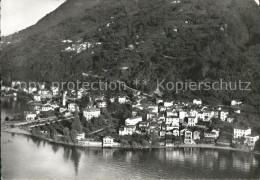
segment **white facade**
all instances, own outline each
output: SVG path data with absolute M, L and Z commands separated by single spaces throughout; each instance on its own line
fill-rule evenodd
M 97 105 L 98 108 L 103 108 L 107 107 L 107 102 L 105 101 L 97 101 L 96 105 Z
M 100 116 L 100 109 L 96 108 L 85 108 L 83 111 L 83 116 L 87 119 L 85 120 L 89 120 L 95 117 L 96 117 L 96 118 Z
M 243 137 L 247 135 L 250 135 L 251 133 L 251 128 L 246 129 L 242 128 L 234 128 L 234 138 L 239 138 Z
M 232 100 L 231 103 L 232 106 L 242 105 L 242 102 L 237 100 Z
M 31 121 L 36 119 L 37 115 L 36 113 L 30 112 L 25 112 L 25 117 L 26 121 Z
M 125 125 L 128 125 L 126 126 L 131 125 L 135 125 L 140 122 L 142 121 L 142 117 L 132 117 L 134 118 L 129 118 L 125 120 Z
M 34 101 L 38 101 L 37 102 L 41 101 L 41 96 L 39 95 L 34 95 Z
M 110 147 L 114 146 L 115 142 L 114 143 L 114 138 L 110 136 L 107 136 L 103 138 L 103 147 Z
M 169 107 L 173 106 L 173 101 L 165 101 L 164 104 L 165 107 Z
M 124 127 L 119 129 L 119 135 L 123 136 L 124 135 L 131 135 L 135 132 L 136 128 L 136 126 L 134 125 L 130 126 L 124 126 Z
M 76 140 L 77 138 L 77 140 L 81 140 L 85 139 L 85 133 L 81 133 L 77 134 Z
M 185 130 L 185 136 L 184 143 L 187 144 L 194 144 L 194 142 L 192 136 L 192 132 L 187 130 L 186 132 Z
M 228 117 L 229 113 L 228 111 L 220 111 L 219 114 L 219 119 L 223 121 L 226 121 L 227 117 Z
M 177 117 L 167 117 L 166 120 L 165 124 L 169 124 L 178 125 L 179 126 L 180 119 Z
M 51 106 L 49 105 L 45 105 L 43 106 L 42 107 L 42 111 L 46 112 L 49 111 L 53 111 L 55 109 Z
M 175 136 L 179 136 L 180 135 L 179 130 L 180 129 L 174 129 L 173 132 L 174 137 Z
M 75 112 L 77 109 L 79 112 L 79 108 L 77 104 L 75 103 L 70 103 L 68 106 L 68 110 L 72 112 Z
M 127 99 L 126 96 L 119 96 L 118 99 L 118 103 L 123 104 L 125 104 Z
M 200 105 L 202 105 L 202 100 L 200 99 L 194 99 L 193 102 L 193 104 Z
M 188 117 L 188 126 L 196 126 L 196 125 L 198 122 L 198 118 L 196 117 Z
M 249 146 L 255 146 L 256 141 L 259 140 L 259 135 L 246 135 L 245 138 L 246 138 L 245 143 L 246 144 Z

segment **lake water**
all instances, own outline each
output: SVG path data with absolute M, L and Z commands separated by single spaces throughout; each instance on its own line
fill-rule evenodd
M 91 148 L 77 148 L 53 144 L 39 139 L 26 136 L 7 133 L 2 133 L 1 147 L 2 171 L 1 172 L 3 179 L 91 179 L 164 179 L 197 178 L 240 178 L 260 179 L 260 156 L 247 153 L 225 150 L 220 150 L 196 148 L 163 149 L 145 150 L 131 150 L 113 149 Z M 21 101 L 14 101 L 11 99 L 2 99 L 2 122 L 5 117 L 23 110 L 27 108 L 26 104 Z

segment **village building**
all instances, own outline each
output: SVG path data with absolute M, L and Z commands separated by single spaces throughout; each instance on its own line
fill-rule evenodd
M 179 129 L 173 129 L 172 133 L 174 137 L 175 136 L 180 136 L 180 134 Z
M 83 115 L 86 119 L 87 121 L 95 117 L 95 118 L 99 117 L 101 113 L 100 110 L 100 109 L 93 107 L 88 107 L 83 110 Z
M 200 99 L 194 99 L 193 102 L 193 104 L 200 105 L 202 105 L 202 100 Z
M 234 132 L 233 137 L 235 138 L 239 138 L 247 136 L 245 135 L 250 135 L 251 133 L 251 128 L 236 127 L 235 129 L 234 127 Z
M 245 140 L 244 144 L 249 146 L 254 147 L 257 140 L 258 142 L 259 139 L 259 135 L 253 134 L 255 135 L 250 135 L 252 134 L 248 135 L 245 135 Z
M 72 112 L 79 111 L 79 106 L 75 103 L 69 103 L 68 106 L 68 110 Z
M 41 96 L 38 94 L 36 94 L 33 96 L 34 100 L 35 101 L 40 102 L 41 100 Z
M 200 136 L 201 132 L 199 131 L 194 131 L 193 134 L 193 139 L 195 140 L 199 140 L 200 138 Z
M 100 100 L 96 101 L 96 106 L 99 108 L 106 108 L 107 106 L 107 102 L 103 100 Z
M 118 103 L 123 104 L 125 104 L 127 101 L 127 96 L 123 95 L 119 96 L 118 97 Z
M 194 142 L 192 138 L 192 132 L 188 130 L 187 131 L 186 129 L 185 133 L 184 137 L 185 135 L 184 140 L 184 144 L 194 144 Z
M 196 117 L 187 117 L 188 122 L 187 125 L 193 127 L 194 125 L 195 127 L 198 122 L 198 118 Z
M 81 140 L 85 139 L 85 133 L 78 133 L 76 138 L 78 141 Z
M 231 106 L 235 106 L 242 105 L 242 101 L 238 100 L 232 100 L 231 102 Z
M 204 137 L 207 138 L 212 138 L 217 139 L 218 137 L 218 136 L 217 132 L 213 131 L 209 131 L 211 132 L 204 132 Z
M 52 87 L 51 89 L 53 97 L 54 96 L 58 96 L 60 93 L 59 88 L 57 87 Z
M 136 130 L 136 126 L 134 125 L 127 125 L 125 126 L 124 126 L 120 128 L 119 129 L 119 135 L 123 136 L 126 135 L 132 135 Z
M 24 114 L 26 122 L 27 121 L 31 121 L 36 119 L 37 117 L 37 113 L 35 112 L 29 111 L 25 111 Z
M 140 122 L 142 121 L 142 117 L 138 116 L 140 117 L 135 117 L 129 118 L 125 120 L 125 124 L 126 126 L 131 125 L 136 125 Z
M 148 112 L 147 115 L 147 120 L 155 118 L 158 116 L 158 113 L 152 112 Z
M 41 111 L 45 112 L 49 111 L 53 111 L 55 109 L 49 104 L 45 104 L 44 106 L 43 104 Z
M 165 107 L 167 108 L 173 106 L 173 101 L 165 101 L 164 104 Z
M 228 111 L 221 111 L 223 110 L 219 111 L 219 119 L 222 121 L 226 121 L 227 117 L 228 117 L 229 113 Z
M 168 124 L 172 124 L 176 126 L 179 126 L 180 119 L 178 117 L 174 116 L 170 117 L 166 117 L 166 119 L 165 123 Z
M 111 147 L 115 146 L 116 143 L 114 142 L 114 138 L 110 136 L 105 136 L 102 141 L 102 146 L 105 147 Z

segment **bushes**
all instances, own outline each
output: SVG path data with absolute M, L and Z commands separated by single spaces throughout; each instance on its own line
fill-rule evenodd
M 255 144 L 254 150 L 259 151 L 260 153 L 260 140 L 258 140 Z

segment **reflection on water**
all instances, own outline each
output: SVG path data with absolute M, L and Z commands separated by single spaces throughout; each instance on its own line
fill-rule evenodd
M 101 179 L 149 179 L 153 178 L 158 179 L 166 178 L 170 179 L 175 178 L 248 178 L 260 178 L 260 156 L 247 153 L 233 151 L 195 148 L 161 149 L 130 150 L 102 148 L 78 148 L 67 146 L 54 144 L 49 142 L 28 136 L 3 133 L 1 142 L 2 152 L 2 175 L 4 179 Z M 3 101 L 2 111 L 5 116 L 20 112 L 24 109 L 28 108 L 24 102 L 16 101 L 15 103 L 11 98 Z

